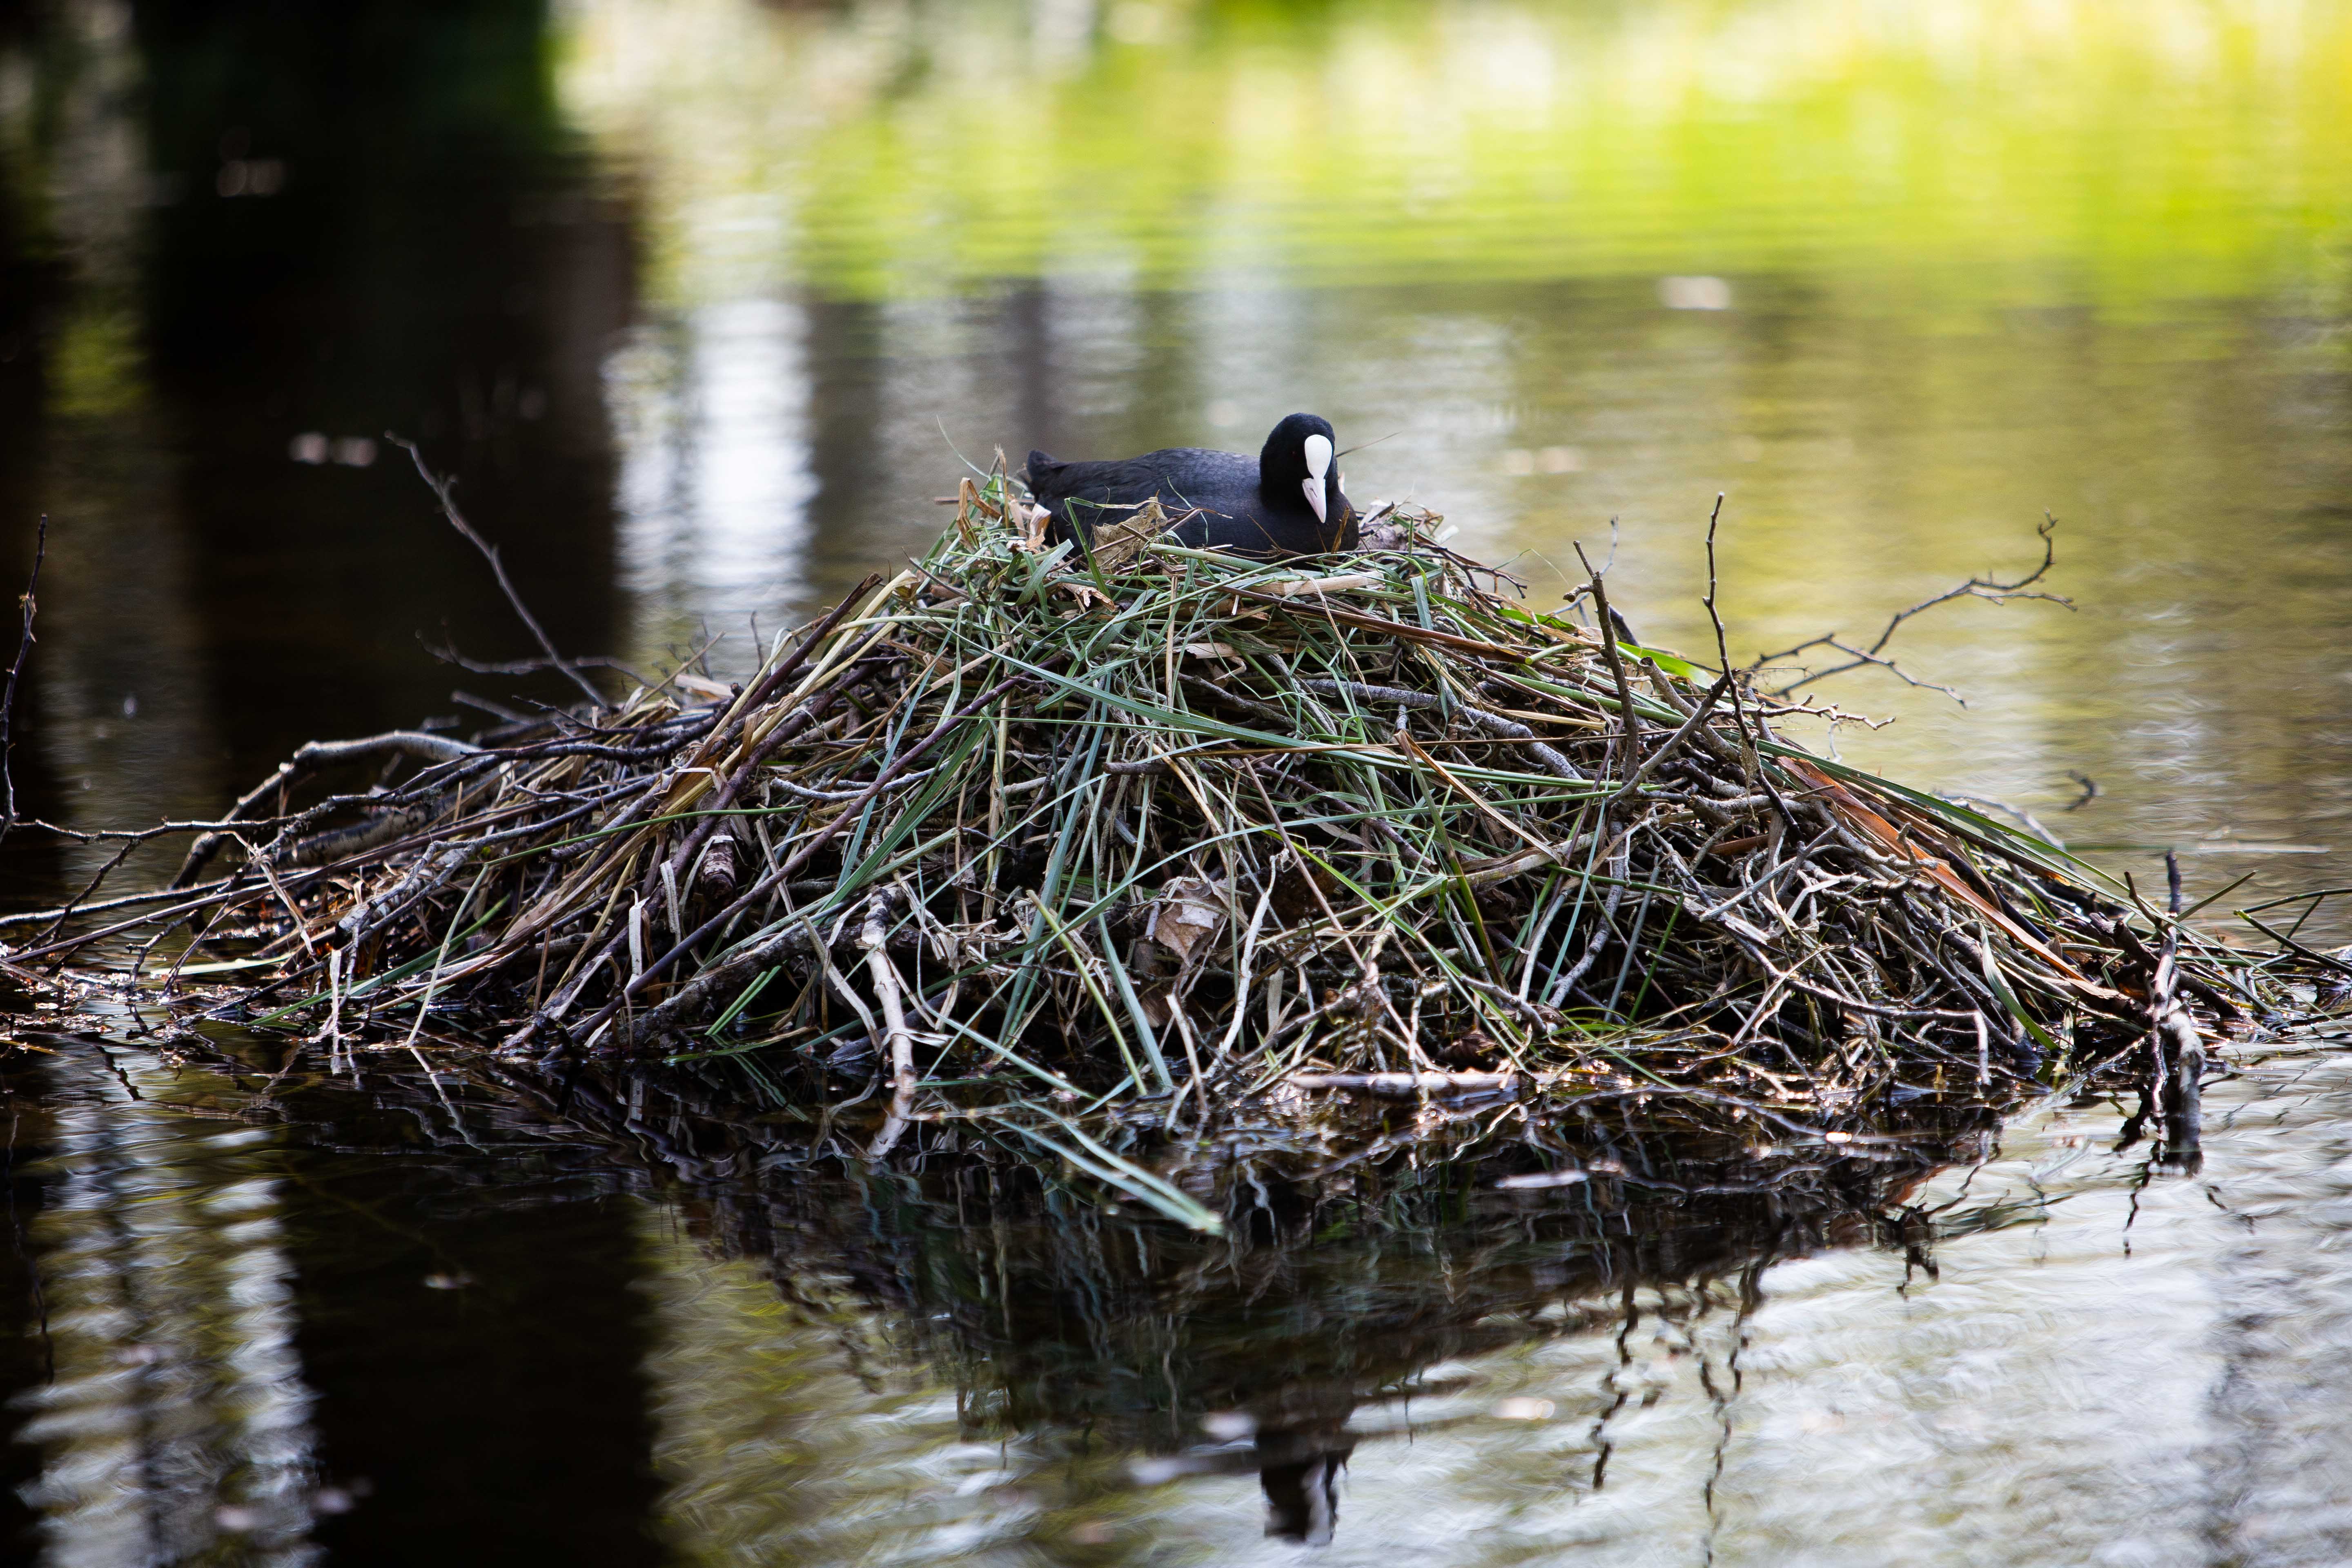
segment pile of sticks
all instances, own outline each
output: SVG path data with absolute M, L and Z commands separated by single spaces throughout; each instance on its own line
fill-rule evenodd
M 2318 955 L 2227 948 L 2019 826 L 1811 755 L 1775 730 L 1793 707 L 1732 667 L 1719 632 L 1712 668 L 1631 640 L 1598 573 L 1566 610 L 1534 614 L 1509 579 L 1434 544 L 1427 514 L 1376 518 L 1375 546 L 1339 562 L 1259 564 L 1166 543 L 1156 508 L 1083 548 L 1053 543 L 1003 476 L 961 485 L 953 523 L 926 557 L 773 644 L 753 678 L 730 688 L 690 670 L 575 708 L 467 739 L 411 731 L 306 746 L 216 821 L 121 835 L 129 849 L 167 832 L 194 838 L 171 885 L 12 920 L 6 966 L 34 985 L 142 981 L 190 1007 L 351 1048 L 435 1043 L 539 1063 L 731 1058 L 780 1094 L 816 1101 L 844 1080 L 887 1089 L 885 1148 L 910 1119 L 991 1106 L 1213 1102 L 1267 1091 L 1716 1086 L 1790 1104 L 1858 1107 L 1899 1086 L 1984 1089 L 2142 1052 L 2182 1121 L 2180 1086 L 2223 1028 L 2279 1006 Z M 320 794 L 364 763 L 376 783 Z

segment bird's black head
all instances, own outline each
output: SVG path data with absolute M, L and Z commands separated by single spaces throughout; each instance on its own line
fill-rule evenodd
M 1303 501 L 1316 513 L 1318 528 L 1332 547 L 1346 548 L 1342 536 L 1349 531 L 1349 510 L 1339 484 L 1335 434 L 1329 422 L 1318 416 L 1297 412 L 1284 418 L 1274 428 L 1261 451 L 1261 492 L 1268 504 L 1289 510 Z

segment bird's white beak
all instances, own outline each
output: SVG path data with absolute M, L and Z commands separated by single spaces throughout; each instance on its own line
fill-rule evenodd
M 1334 450 L 1330 440 L 1319 433 L 1307 437 L 1304 446 L 1304 453 L 1309 477 L 1302 484 L 1306 497 L 1319 522 L 1327 523 L 1326 477 L 1333 461 Z

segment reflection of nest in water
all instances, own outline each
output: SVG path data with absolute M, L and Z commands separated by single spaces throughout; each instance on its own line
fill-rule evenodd
M 921 563 L 778 644 L 752 679 L 730 689 L 689 670 L 609 704 L 460 740 L 407 733 L 307 747 L 191 852 L 176 893 L 87 906 L 119 923 L 27 943 L 12 962 L 65 961 L 100 932 L 157 946 L 176 930 L 197 932 L 171 972 L 240 975 L 201 998 L 220 1014 L 313 1031 L 331 1055 L 352 1041 L 473 1047 L 572 1069 L 590 1059 L 727 1060 L 778 1100 L 815 1103 L 840 1074 L 889 1087 L 877 1154 L 925 1121 L 992 1119 L 1175 1215 L 1207 1224 L 1199 1203 L 1082 1128 L 1073 1107 L 1155 1101 L 1169 1124 L 1265 1090 L 1643 1092 L 1733 1098 L 1756 1123 L 2144 1051 L 2173 1131 L 2194 1124 L 2193 1079 L 2214 1026 L 2283 995 L 2281 961 L 2246 958 L 2110 893 L 2053 845 L 1970 810 L 1806 753 L 1772 731 L 1790 707 L 1746 680 L 1521 605 L 1507 579 L 1430 542 L 1426 516 L 1389 517 L 1390 542 L 1318 574 L 1107 535 L 1092 557 L 1045 542 L 1001 479 L 962 486 L 955 523 Z M 370 794 L 301 800 L 309 774 L 389 757 L 397 770 Z M 232 840 L 246 855 L 228 876 L 195 880 Z
M 814 1120 L 745 1122 L 730 1097 L 674 1078 L 589 1072 L 557 1115 L 554 1089 L 517 1079 L 446 1084 L 447 1103 L 411 1078 L 378 1078 L 374 1102 L 409 1107 L 399 1137 L 426 1126 L 465 1170 L 488 1147 L 516 1172 L 633 1171 L 681 1215 L 698 1247 L 759 1265 L 794 1313 L 832 1339 L 869 1387 L 896 1384 L 893 1369 L 919 1361 L 954 1385 L 965 1437 L 990 1445 L 1034 1434 L 1076 1434 L 1145 1481 L 1208 1471 L 1258 1470 L 1277 1514 L 1310 1529 L 1320 1482 L 1367 1429 L 1439 1430 L 1495 1408 L 1469 1362 L 1531 1342 L 1611 1335 L 1634 1322 L 1689 1339 L 1752 1310 L 1767 1267 L 1832 1247 L 1887 1247 L 1927 1268 L 1935 1218 L 1904 1206 L 1921 1181 L 1948 1163 L 1985 1158 L 1995 1119 L 1979 1107 L 1923 1110 L 1900 1142 L 1769 1146 L 1698 1131 L 1674 1113 L 1623 1105 L 1492 1135 L 1466 1116 L 1415 1140 L 1411 1110 L 1392 1110 L 1395 1138 L 1372 1126 L 1307 1139 L 1289 1122 L 1241 1125 L 1160 1169 L 1223 1220 L 1223 1237 L 1189 1233 L 1075 1194 L 1017 1139 L 940 1152 L 905 1149 L 887 1172 L 813 1152 Z M 1598 1379 L 1579 1405 L 1559 1388 L 1559 1417 L 1606 1445 L 1616 1389 Z M 333 1083 L 299 1091 L 289 1107 L 295 1128 L 355 1097 Z M 1502 1184 L 1569 1164 L 1589 1173 L 1580 1184 L 1528 1189 Z

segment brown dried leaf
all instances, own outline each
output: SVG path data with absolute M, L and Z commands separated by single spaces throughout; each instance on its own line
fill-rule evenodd
M 1180 878 L 1168 882 L 1152 908 L 1147 936 L 1188 962 L 1196 946 L 1212 937 L 1225 916 L 1225 905 L 1216 888 L 1202 878 Z
M 1106 517 L 1097 521 L 1092 536 L 1092 555 L 1097 565 L 1106 571 L 1118 569 L 1134 557 L 1145 544 L 1165 533 L 1170 522 L 1157 498 L 1147 500 L 1129 516 L 1115 521 Z

